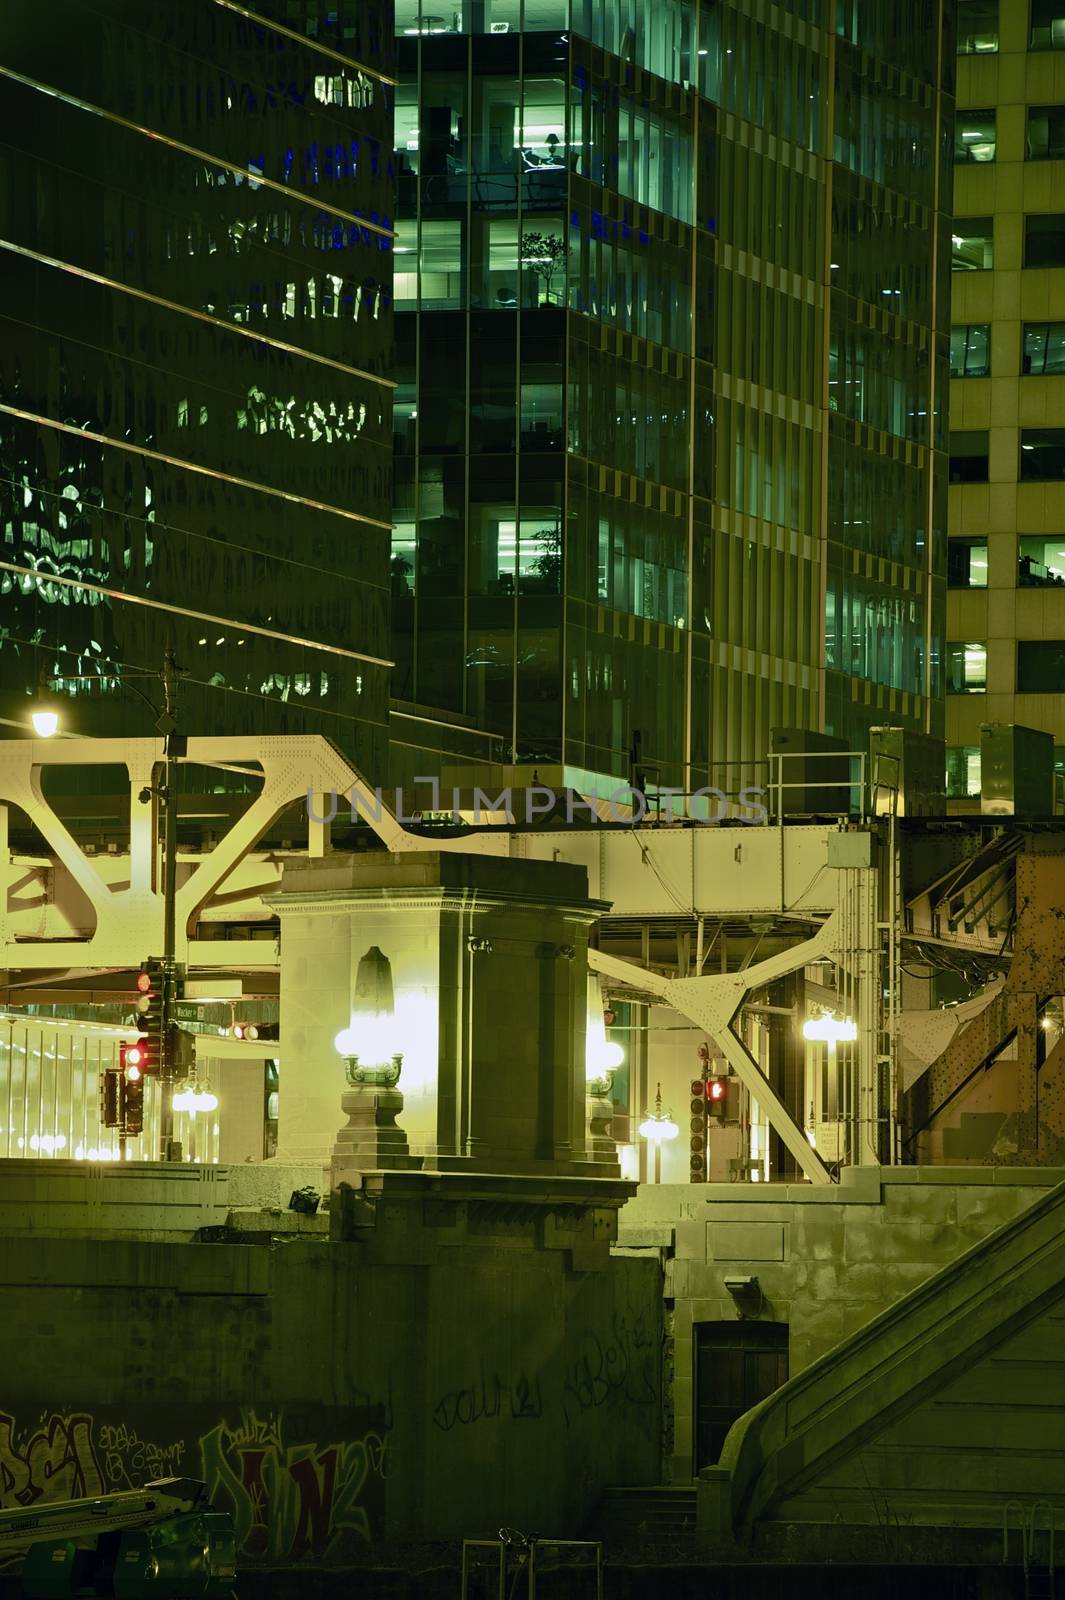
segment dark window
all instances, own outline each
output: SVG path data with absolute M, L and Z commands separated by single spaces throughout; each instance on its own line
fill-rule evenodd
M 987 587 L 987 574 L 988 546 L 986 538 L 951 538 L 948 542 L 948 587 L 966 589 Z
M 990 325 L 960 325 L 952 328 L 950 351 L 950 375 L 955 378 L 988 376 L 990 369 Z
M 998 0 L 958 0 L 958 53 L 990 53 L 998 50 Z
M 985 430 L 966 432 L 951 432 L 949 440 L 949 481 L 953 484 L 987 482 L 989 461 L 989 433 Z
M 952 244 L 952 270 L 987 270 L 993 267 L 993 219 L 989 217 L 975 218 L 954 218 Z
M 1036 536 L 1019 538 L 1017 584 L 1021 587 L 1042 587 L 1065 586 L 1065 536 Z
M 1023 332 L 1022 375 L 1038 375 L 1058 373 L 1065 373 L 1065 322 L 1026 324 Z
M 1050 49 L 1065 48 L 1065 0 L 1031 0 L 1031 14 L 1030 48 L 1035 49 Z
M 955 160 L 959 162 L 987 162 L 995 160 L 996 148 L 996 114 L 994 108 L 980 109 L 959 109 L 956 114 L 955 131 Z
M 1024 266 L 1028 268 L 1043 268 L 1065 266 L 1065 215 L 1029 215 L 1025 217 Z
M 1065 693 L 1065 640 L 1045 640 L 1041 641 L 1019 641 L 1017 647 L 1017 693 Z
M 1026 159 L 1059 159 L 1065 156 L 1065 105 L 1028 107 Z
M 977 693 L 986 691 L 986 641 L 950 641 L 946 647 L 947 681 L 947 694 Z
M 727 1433 L 735 1420 L 786 1382 L 788 1375 L 788 1326 L 782 1323 L 753 1320 L 695 1324 L 695 1471 L 718 1462 Z
M 1020 471 L 1020 481 L 1052 481 L 1065 480 L 1065 430 L 1021 430 Z

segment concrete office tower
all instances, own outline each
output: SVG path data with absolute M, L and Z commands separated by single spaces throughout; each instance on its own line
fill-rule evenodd
M 980 791 L 980 724 L 987 722 L 1016 723 L 1052 733 L 1058 746 L 1065 746 L 1065 0 L 960 0 L 953 259 L 947 702 L 948 778 L 955 797 Z
M 0 199 L 0 253 L 4 288 L 0 337 L 0 494 L 2 498 L 0 730 L 25 737 L 29 699 L 41 678 L 57 681 L 70 733 L 149 735 L 154 718 L 134 691 L 133 672 L 158 672 L 167 645 L 185 669 L 180 726 L 190 734 L 325 732 L 371 771 L 383 758 L 388 689 L 387 554 L 391 488 L 389 351 L 391 346 L 391 9 L 384 4 L 238 6 L 223 0 L 144 5 L 125 0 L 44 0 L 7 9 L 0 48 L 6 180 Z
M 887 722 L 941 734 L 950 163 L 937 157 L 952 124 L 953 8 L 936 0 L 794 0 L 775 6 L 659 0 L 494 0 L 399 0 L 396 497 L 392 570 L 396 771 L 491 760 L 575 775 L 631 775 L 693 788 L 719 774 L 718 763 L 762 757 L 773 725 L 820 729 L 863 743 L 868 725 Z

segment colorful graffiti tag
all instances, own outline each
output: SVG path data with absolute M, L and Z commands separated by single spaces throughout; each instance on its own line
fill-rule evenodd
M 179 1474 L 202 1478 L 214 1503 L 234 1516 L 240 1561 L 278 1566 L 337 1560 L 379 1539 L 383 1529 L 385 1481 L 388 1475 L 388 1438 L 382 1407 L 304 1415 L 290 1428 L 283 1413 L 243 1411 L 235 1418 L 157 1406 L 148 1414 L 132 1417 L 105 1412 L 47 1412 L 20 1425 L 13 1413 L 0 1412 L 0 1509 L 119 1491 L 158 1477 Z
M 101 1472 L 92 1437 L 93 1419 L 87 1413 L 44 1414 L 35 1425 L 20 1431 L 13 1415 L 0 1411 L 0 1509 L 31 1506 L 38 1501 L 56 1501 L 95 1495 L 104 1491 L 105 1482 Z
M 247 1412 L 237 1427 L 222 1422 L 200 1439 L 202 1474 L 214 1504 L 232 1507 L 239 1548 L 249 1559 L 284 1565 L 310 1559 L 321 1562 L 345 1533 L 353 1535 L 365 1545 L 374 1539 L 370 1485 L 385 1480 L 388 1448 L 379 1434 L 370 1432 L 357 1439 L 328 1443 L 285 1444 L 276 1421 Z

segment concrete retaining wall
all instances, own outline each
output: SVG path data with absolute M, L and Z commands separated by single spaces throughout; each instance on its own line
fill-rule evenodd
M 105 1491 L 171 1472 L 205 1477 L 218 1501 L 236 1514 L 241 1566 L 348 1563 L 402 1542 L 493 1533 L 503 1524 L 560 1535 L 580 1532 L 606 1484 L 656 1482 L 660 1463 L 661 1271 L 656 1261 L 610 1261 L 603 1248 L 600 1270 L 575 1270 L 571 1251 L 538 1245 L 535 1228 L 499 1217 L 472 1217 L 467 1238 L 452 1248 L 436 1248 L 414 1211 L 397 1225 L 396 1266 L 366 1262 L 357 1246 L 298 1236 L 269 1246 L 10 1236 L 0 1240 L 0 1505 Z

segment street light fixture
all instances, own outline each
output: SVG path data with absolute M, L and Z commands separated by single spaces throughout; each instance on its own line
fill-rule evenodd
M 336 1052 L 345 1059 L 347 1080 L 350 1087 L 375 1086 L 391 1089 L 398 1083 L 403 1061 L 403 1054 L 395 1049 L 396 1032 L 393 982 L 390 961 L 376 945 L 367 950 L 358 965 L 350 1024 L 338 1032 L 334 1041 Z
M 670 1142 L 678 1136 L 680 1130 L 668 1112 L 662 1109 L 661 1083 L 656 1087 L 655 1108 L 654 1113 L 647 1113 L 639 1126 L 639 1134 L 654 1146 L 654 1183 L 661 1184 L 661 1150 L 663 1142 Z
M 52 738 L 58 730 L 60 720 L 58 712 L 45 706 L 37 706 L 31 713 L 31 723 L 36 734 L 41 738 Z
M 834 1014 L 824 1014 L 819 1017 L 807 1019 L 803 1024 L 802 1033 L 805 1040 L 812 1042 L 823 1042 L 833 1045 L 842 1042 L 855 1042 L 858 1036 L 857 1024 L 852 1019 L 842 1018 Z

